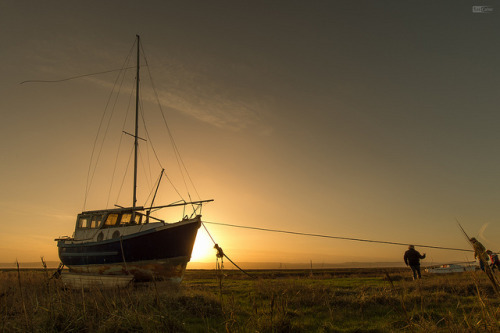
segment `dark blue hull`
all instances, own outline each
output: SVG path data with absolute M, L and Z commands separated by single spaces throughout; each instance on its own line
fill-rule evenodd
M 200 219 L 197 219 L 159 227 L 113 239 L 96 242 L 89 242 L 83 243 L 72 240 L 58 240 L 58 247 L 60 260 L 72 272 L 80 274 L 95 274 L 112 275 L 133 274 L 136 280 L 167 279 L 181 279 L 187 264 L 190 259 L 198 228 L 201 224 Z

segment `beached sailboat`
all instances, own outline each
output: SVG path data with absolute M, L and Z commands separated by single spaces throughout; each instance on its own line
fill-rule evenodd
M 153 205 L 154 199 L 149 207 L 137 206 L 137 162 L 139 133 L 138 132 L 139 106 L 140 37 L 137 37 L 136 94 L 134 144 L 133 199 L 131 207 L 121 207 L 106 209 L 84 211 L 77 215 L 75 230 L 72 237 L 65 236 L 56 239 L 60 259 L 62 264 L 69 268 L 70 275 L 79 277 L 79 281 L 92 280 L 100 276 L 105 280 L 110 277 L 115 277 L 112 283 L 117 283 L 117 278 L 126 276 L 137 281 L 146 281 L 154 279 L 170 280 L 176 282 L 180 282 L 190 259 L 197 232 L 201 224 L 201 210 L 202 204 L 214 200 L 203 200 L 188 202 L 184 201 L 161 205 Z M 168 223 L 158 217 L 154 217 L 153 213 L 161 209 L 182 206 L 192 208 L 192 214 L 183 216 L 178 222 Z

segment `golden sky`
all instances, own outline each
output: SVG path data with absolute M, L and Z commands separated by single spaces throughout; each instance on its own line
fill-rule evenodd
M 500 49 L 498 8 L 487 14 L 473 13 L 470 1 L 439 1 L 402 2 L 385 0 L 376 2 L 362 1 L 188 1 L 176 2 L 154 1 L 79 1 L 11 1 L 0 4 L 1 73 L 0 78 L 0 113 L 1 185 L 0 262 L 35 261 L 41 256 L 58 261 L 55 237 L 72 234 L 76 216 L 83 208 L 88 166 L 97 127 L 115 78 L 113 73 L 57 83 L 18 84 L 26 80 L 52 80 L 120 68 L 133 43 L 136 34 L 140 34 L 159 96 L 174 136 L 201 198 L 216 200 L 203 208 L 203 219 L 208 221 L 330 235 L 461 248 L 468 247 L 456 224 L 456 220 L 494 252 L 499 250 L 500 148 L 500 93 Z M 206 224 L 213 236 L 234 261 L 302 262 L 401 261 L 405 247 L 266 233 Z M 95 179 L 86 208 L 99 210 L 107 199 L 106 177 Z M 423 249 L 429 262 L 472 259 L 462 252 Z M 213 261 L 214 254 L 202 228 L 194 260 Z M 164 148 L 167 172 L 176 183 L 176 163 Z M 154 106 L 154 94 L 143 92 L 144 109 Z M 128 201 L 126 193 L 119 202 Z

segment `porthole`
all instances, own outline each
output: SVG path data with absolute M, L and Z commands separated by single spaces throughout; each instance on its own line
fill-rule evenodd
M 97 241 L 102 241 L 104 237 L 103 233 L 101 232 L 100 232 L 97 237 Z
M 112 235 L 112 239 L 118 238 L 120 237 L 120 233 L 117 229 L 116 231 L 114 231 Z

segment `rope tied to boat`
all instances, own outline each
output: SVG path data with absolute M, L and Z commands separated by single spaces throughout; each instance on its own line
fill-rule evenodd
M 324 238 L 333 239 L 353 241 L 362 242 L 377 243 L 381 244 L 398 245 L 407 246 L 408 243 L 397 242 L 358 238 L 337 236 L 330 235 L 301 232 L 294 231 L 265 228 L 231 224 L 218 222 L 204 221 L 203 223 L 225 226 L 227 227 L 240 228 L 253 230 L 269 232 L 289 234 L 303 236 Z M 456 248 L 437 246 L 420 244 L 413 244 L 417 247 L 454 251 L 471 252 L 475 252 L 470 249 Z

